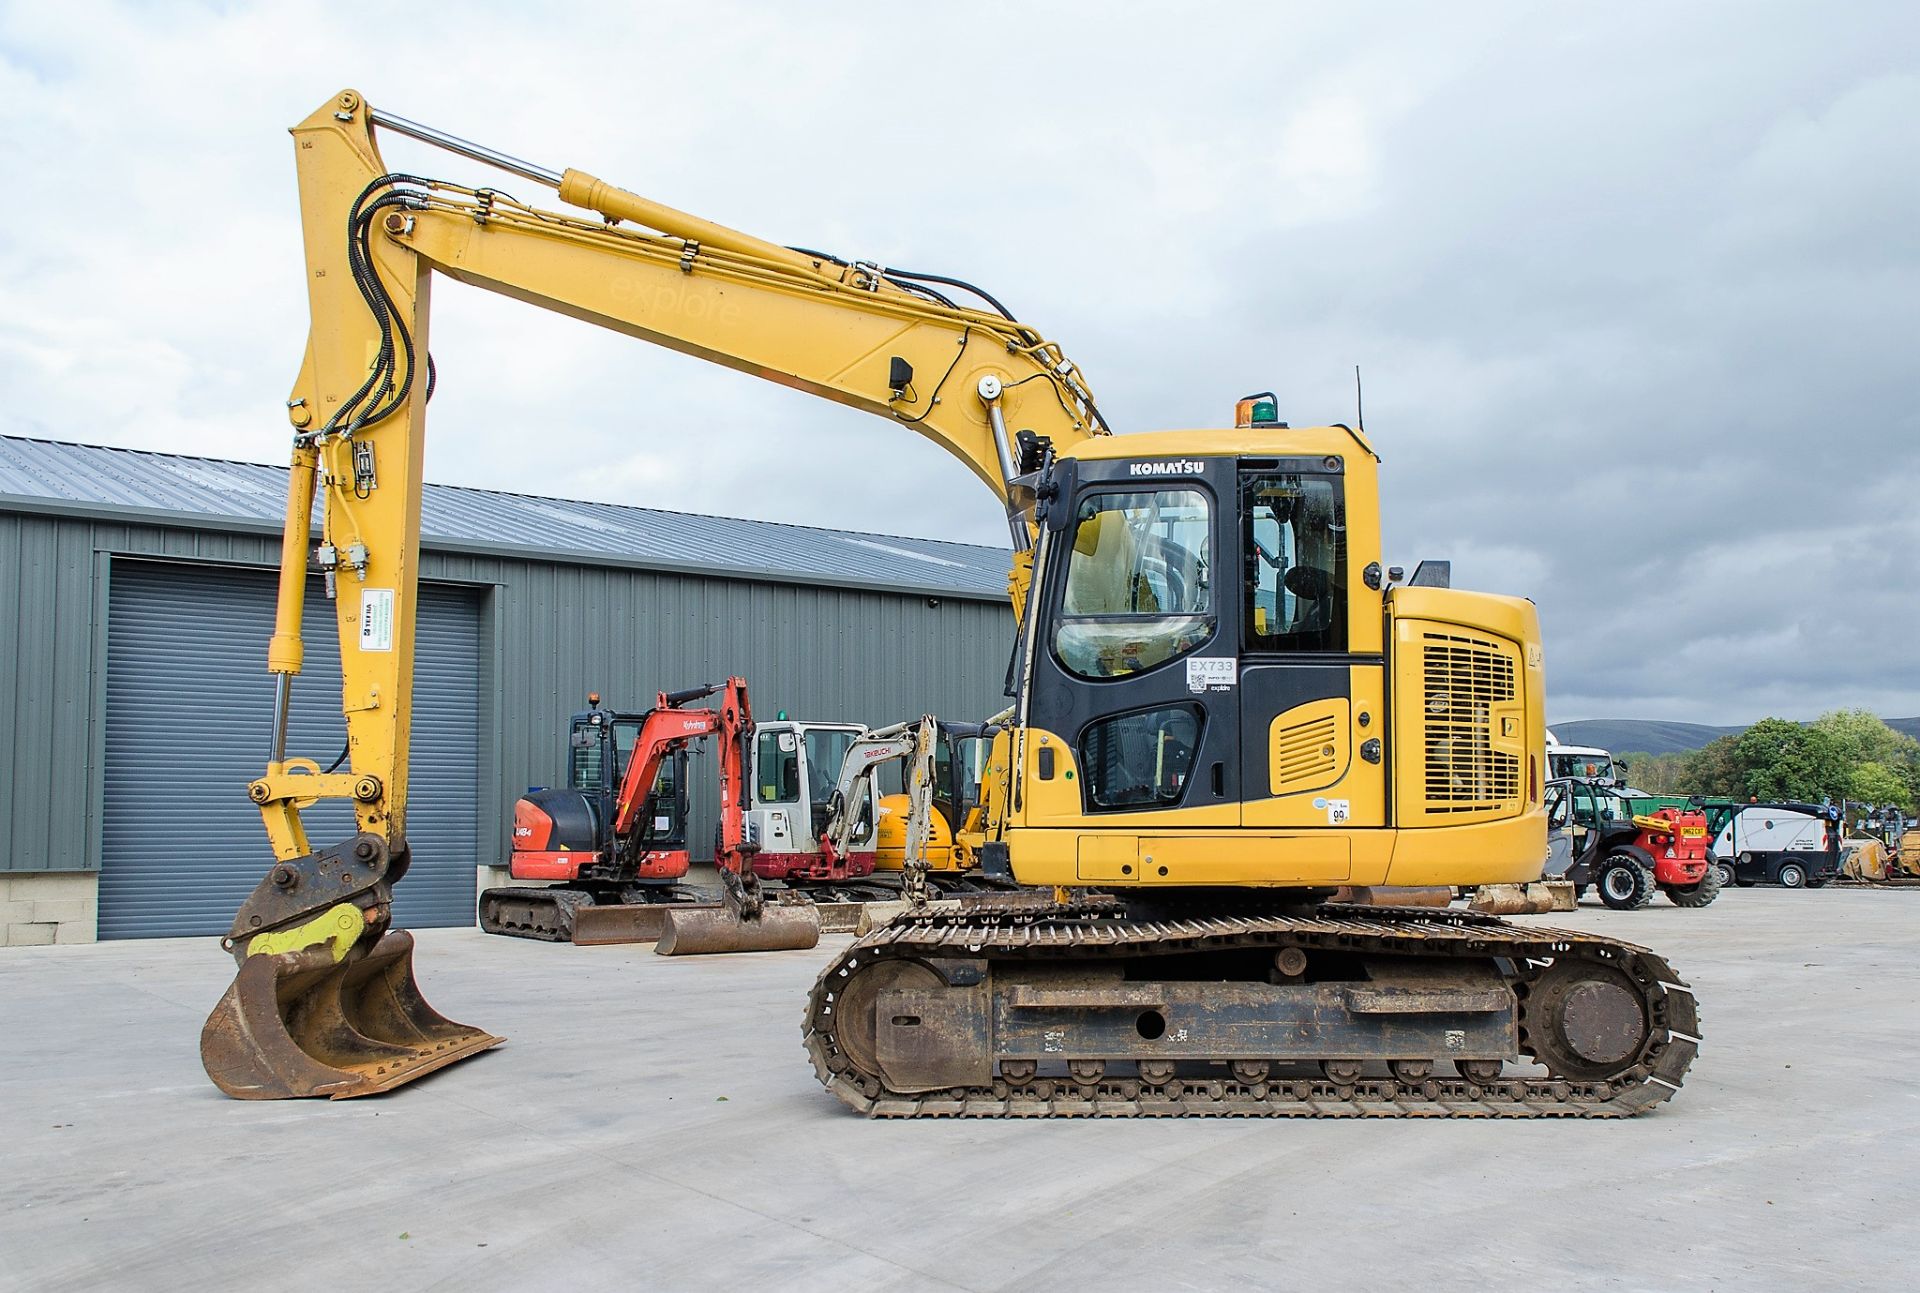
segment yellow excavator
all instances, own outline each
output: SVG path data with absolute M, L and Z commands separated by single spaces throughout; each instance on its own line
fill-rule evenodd
M 267 664 L 282 681 L 271 762 L 253 788 L 279 862 L 237 918 L 229 942 L 241 971 L 202 1039 L 207 1069 L 230 1093 L 260 1097 L 386 1090 L 499 1040 L 440 1018 L 418 996 L 405 934 L 387 931 L 390 888 L 405 865 L 404 817 L 432 277 L 444 275 L 875 414 L 941 444 L 1003 502 L 1014 550 L 1008 590 L 1019 625 L 1008 686 L 1014 713 L 992 742 L 977 849 L 982 870 L 1060 891 L 1056 903 L 912 910 L 855 941 L 820 973 L 802 1027 L 818 1080 L 850 1107 L 876 1116 L 1142 1114 L 1630 1116 L 1669 1098 L 1697 1050 L 1693 996 L 1657 954 L 1598 935 L 1518 926 L 1469 911 L 1340 906 L 1326 900 L 1342 887 L 1487 885 L 1537 880 L 1546 854 L 1542 651 L 1534 607 L 1523 599 L 1404 584 L 1382 563 L 1376 452 L 1358 429 L 1287 426 L 1270 393 L 1241 400 L 1232 429 L 1111 434 L 1080 369 L 1052 342 L 967 282 L 773 243 L 671 209 L 579 171 L 539 167 L 376 109 L 346 90 L 294 129 L 312 319 L 306 358 L 287 407 L 295 431 L 278 615 Z M 333 773 L 284 751 L 287 678 L 300 668 L 300 600 L 312 567 L 326 575 L 339 623 L 351 770 Z M 389 171 L 375 132 L 402 134 L 556 191 L 570 211 L 538 208 L 500 190 Z M 360 829 L 348 842 L 314 849 L 301 831 L 299 808 L 323 797 L 352 800 Z M 309 563 L 309 515 L 318 492 L 324 531 Z

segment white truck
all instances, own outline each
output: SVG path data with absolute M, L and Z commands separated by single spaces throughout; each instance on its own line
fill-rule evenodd
M 1747 887 L 1764 882 L 1789 888 L 1822 887 L 1838 873 L 1840 858 L 1839 810 L 1836 806 L 1783 802 L 1741 805 L 1725 820 L 1714 837 L 1710 851 L 1723 883 Z
M 1625 774 L 1625 766 L 1617 765 L 1611 753 L 1598 747 L 1565 745 L 1549 729 L 1546 734 L 1547 780 L 1574 779 L 1619 785 Z

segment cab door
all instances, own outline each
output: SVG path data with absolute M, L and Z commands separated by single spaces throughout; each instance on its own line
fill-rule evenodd
M 1223 589 L 1219 554 L 1232 537 L 1234 459 L 1210 459 L 1079 462 L 1075 492 L 1055 505 L 1073 509 L 1048 542 L 1043 600 L 1034 643 L 1026 778 L 1017 803 L 1026 826 L 1112 831 L 1113 871 L 1082 869 L 1081 878 L 1123 879 L 1135 876 L 1132 833 L 1175 826 L 1212 827 L 1238 825 L 1238 707 L 1231 569 Z M 1080 847 L 1077 835 L 1061 847 Z
M 1374 554 L 1351 546 L 1348 535 L 1378 533 L 1365 525 L 1351 525 L 1341 458 L 1242 460 L 1237 485 L 1240 754 L 1244 825 L 1263 827 L 1383 827 L 1387 824 L 1385 666 L 1379 638 L 1377 596 L 1357 576 Z
M 802 754 L 799 733 L 791 726 L 760 725 L 756 731 L 752 804 L 748 813 L 749 821 L 762 852 L 774 854 L 795 852 L 795 822 L 802 805 Z

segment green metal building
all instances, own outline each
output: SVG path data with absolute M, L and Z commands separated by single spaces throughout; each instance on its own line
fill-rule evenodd
M 525 788 L 563 780 L 566 720 L 593 689 L 616 707 L 646 708 L 655 693 L 740 674 L 749 680 L 757 713 L 883 724 L 929 711 L 974 720 L 999 709 L 1011 642 L 1005 552 L 991 548 L 431 485 L 425 488 L 415 727 L 408 826 L 416 862 L 396 894 L 396 924 L 417 927 L 470 922 L 478 867 L 504 859 L 512 802 Z M 279 467 L 0 436 L 0 944 L 219 933 L 272 859 L 246 788 L 268 755 L 272 684 L 263 664 L 271 623 L 286 470 Z M 296 681 L 290 752 L 326 763 L 344 747 L 332 609 L 317 581 L 308 602 L 306 671 Z M 698 857 L 714 832 L 712 776 L 697 776 L 689 838 Z M 352 829 L 345 805 L 327 804 L 307 814 L 314 838 L 337 838 Z

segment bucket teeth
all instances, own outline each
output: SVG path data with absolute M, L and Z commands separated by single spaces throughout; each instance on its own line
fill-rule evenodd
M 202 1029 L 201 1056 L 208 1076 L 228 1095 L 238 1099 L 347 1098 L 384 1092 L 499 1044 L 504 1039 L 446 1019 L 425 1002 L 412 971 L 412 935 L 397 931 L 353 948 L 337 964 L 327 946 L 247 957 Z

